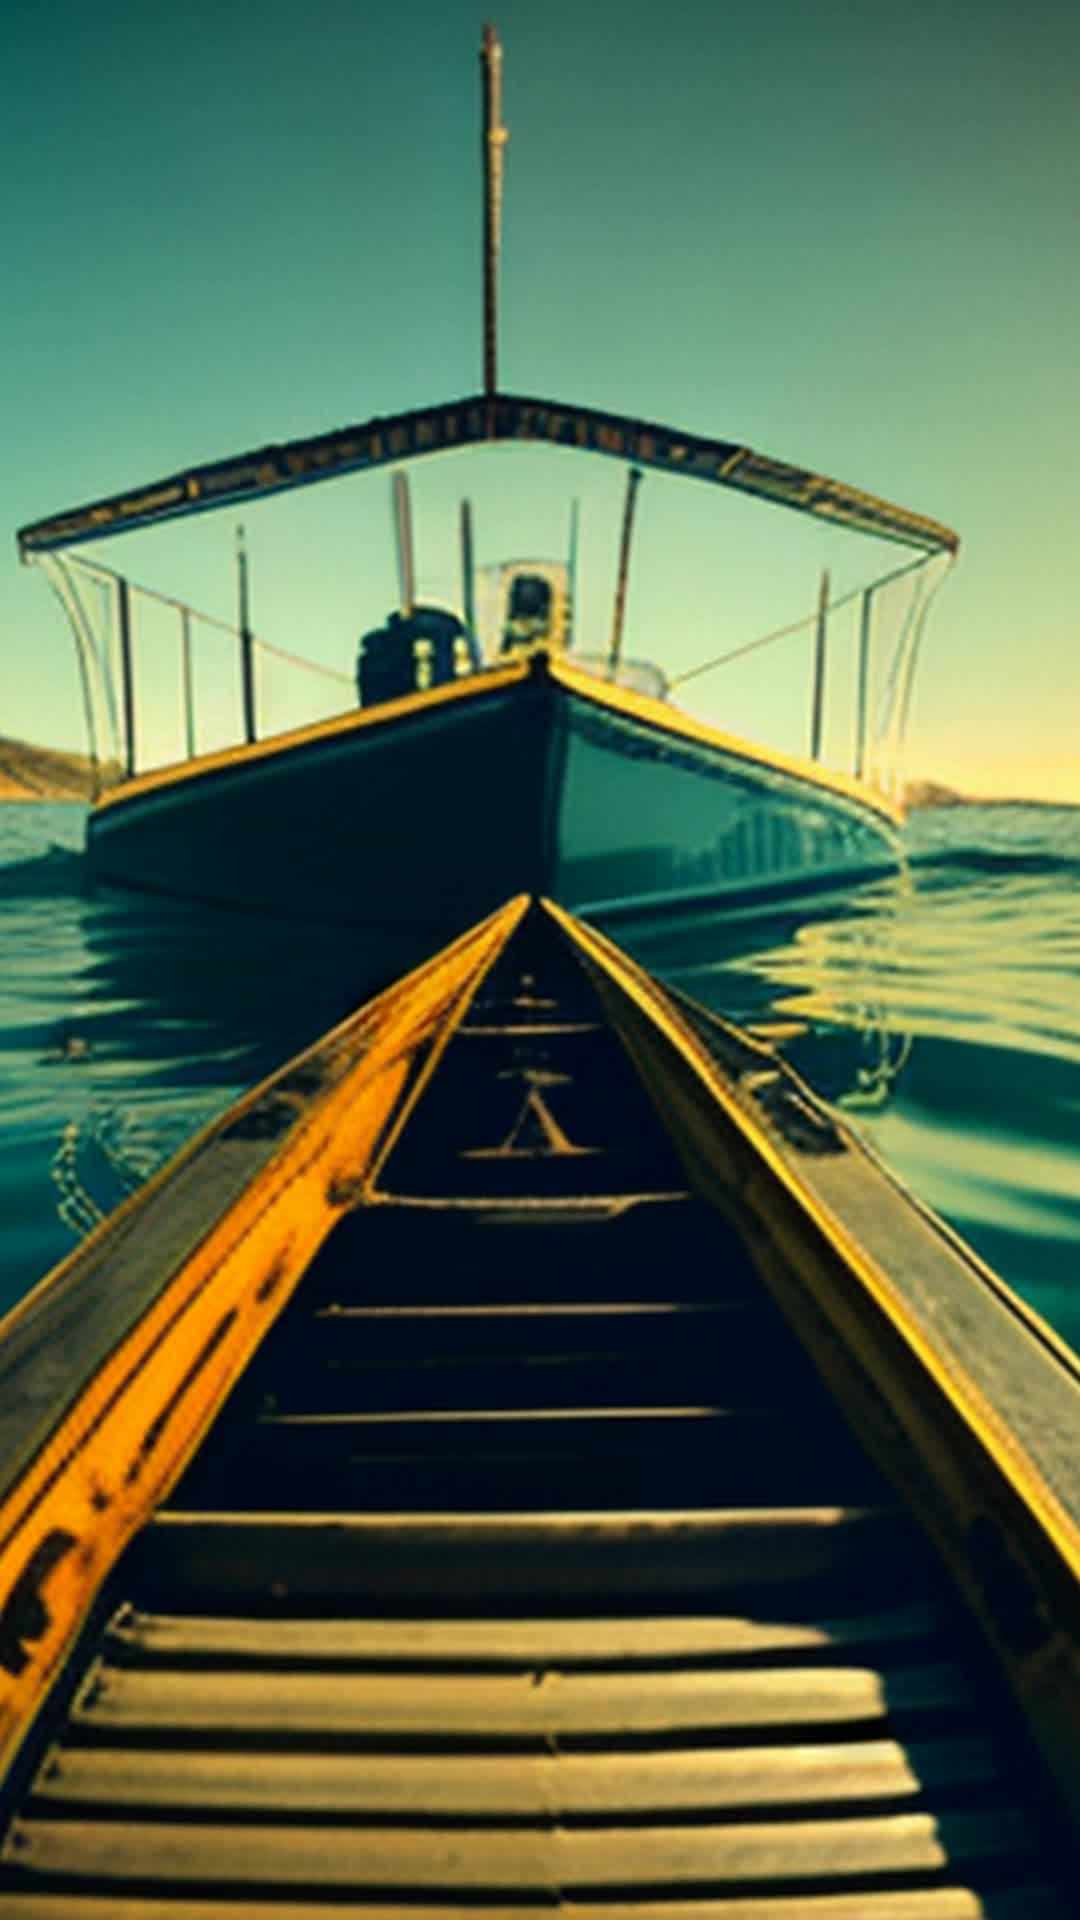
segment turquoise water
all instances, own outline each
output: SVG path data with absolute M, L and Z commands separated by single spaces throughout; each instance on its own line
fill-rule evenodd
M 657 927 L 621 927 L 617 933 L 655 971 L 722 1012 L 769 1032 L 820 1093 L 839 1103 L 896 1170 L 1074 1343 L 1080 1337 L 1080 809 L 1023 806 L 946 808 L 915 816 L 906 880 L 817 903 L 813 913 L 738 920 L 729 914 Z M 240 1091 L 422 954 L 375 933 L 358 939 L 121 894 L 86 894 L 81 857 L 83 809 L 63 804 L 0 806 L 0 1309 L 14 1301 L 99 1218 Z

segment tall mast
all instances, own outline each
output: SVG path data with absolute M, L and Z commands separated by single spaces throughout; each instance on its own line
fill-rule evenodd
M 484 395 L 491 400 L 497 392 L 497 333 L 498 271 L 501 229 L 503 150 L 509 134 L 501 121 L 502 50 L 494 26 L 487 24 L 484 28 L 480 55 L 483 87 L 483 128 L 482 151 L 484 178 L 484 227 L 483 250 L 484 299 Z

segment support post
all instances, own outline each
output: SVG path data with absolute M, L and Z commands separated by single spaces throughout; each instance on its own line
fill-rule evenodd
M 866 755 L 868 712 L 869 660 L 873 587 L 864 592 L 861 600 L 858 662 L 856 728 L 854 772 L 857 778 L 864 778 Z
M 460 507 L 460 535 L 462 582 L 462 602 L 465 624 L 472 643 L 476 641 L 475 624 L 474 554 L 471 503 L 462 499 Z
M 567 602 L 566 645 L 568 649 L 572 648 L 576 613 L 578 556 L 580 515 L 580 501 L 576 498 L 571 502 L 567 565 Z
M 190 761 L 196 754 L 190 612 L 186 605 L 180 611 L 181 627 L 182 689 L 183 695 L 186 756 Z
M 248 560 L 244 538 L 244 529 L 241 525 L 237 531 L 237 553 L 240 651 L 244 733 L 245 741 L 250 744 L 257 739 L 255 704 L 254 669 L 254 640 L 250 619 Z
M 641 468 L 633 467 L 629 471 L 624 505 L 612 630 L 608 663 L 609 678 L 615 680 L 621 656 L 630 552 L 637 494 L 643 475 Z
M 120 654 L 126 771 L 128 779 L 136 773 L 135 708 L 133 668 L 130 587 L 126 579 L 118 576 L 116 583 L 117 628 Z
M 817 762 L 821 756 L 823 725 L 827 622 L 830 587 L 830 578 L 828 569 L 823 569 L 819 591 L 815 641 L 813 681 L 811 707 L 810 757 Z
M 484 178 L 483 282 L 484 335 L 483 348 L 485 395 L 492 400 L 497 392 L 497 372 L 498 274 L 501 228 L 503 151 L 509 134 L 501 121 L 502 49 L 494 27 L 489 24 L 484 27 L 480 54 L 483 86 L 483 118 L 482 155 Z
M 392 500 L 397 552 L 401 613 L 407 618 L 412 614 L 415 604 L 415 583 L 409 487 L 407 475 L 401 470 L 394 472 L 392 483 Z

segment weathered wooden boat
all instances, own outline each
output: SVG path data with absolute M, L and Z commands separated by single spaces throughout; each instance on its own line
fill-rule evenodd
M 20 554 L 51 566 L 76 635 L 87 690 L 115 662 L 102 705 L 119 722 L 107 755 L 114 773 L 90 815 L 87 850 L 97 879 L 254 909 L 342 922 L 416 923 L 449 936 L 524 887 L 592 916 L 760 896 L 865 880 L 898 867 L 899 805 L 874 778 L 868 741 L 875 729 L 903 724 L 934 564 L 955 554 L 958 537 L 939 522 L 743 445 L 576 405 L 505 394 L 497 386 L 495 319 L 502 141 L 498 43 L 485 39 L 485 387 L 478 395 L 215 461 L 23 527 Z M 361 703 L 302 727 L 267 723 L 258 681 L 273 652 L 252 632 L 245 559 L 241 569 L 235 738 L 201 749 L 191 650 L 193 608 L 145 593 L 95 561 L 80 583 L 75 547 L 207 512 L 244 508 L 315 482 L 395 466 L 400 606 L 388 619 L 369 609 L 358 674 Z M 808 752 L 701 723 L 668 700 L 665 670 L 624 661 L 623 631 L 636 492 L 643 474 L 672 476 L 783 505 L 830 527 L 892 544 L 874 579 L 842 595 L 812 581 L 798 609 L 815 653 L 808 677 Z M 432 457 L 486 447 L 497 500 L 520 493 L 526 553 L 536 551 L 531 489 L 497 457 L 510 445 L 572 453 L 591 474 L 617 459 L 628 475 L 610 632 L 576 606 L 576 532 L 565 555 L 476 569 L 470 500 L 461 501 L 460 608 L 428 606 L 417 588 L 404 470 Z M 671 662 L 673 629 L 700 630 L 709 593 L 685 585 L 715 578 L 718 552 L 740 534 L 691 532 L 650 601 L 649 652 Z M 843 767 L 823 759 L 829 619 L 855 620 L 858 662 L 847 667 L 851 752 Z M 877 701 L 870 665 L 885 588 L 902 576 L 915 599 Z M 177 650 L 167 677 L 142 679 L 136 609 L 172 616 Z M 87 608 L 104 586 L 113 612 L 109 638 L 93 643 Z M 489 620 L 481 618 L 479 572 L 496 584 Z M 169 702 L 167 764 L 154 756 Z M 227 701 L 215 677 L 213 725 Z M 352 704 L 352 629 L 344 679 Z M 183 688 L 183 727 L 170 709 Z M 654 552 L 676 544 L 658 533 Z
M 547 1907 L 595 1920 L 1043 1920 L 1073 1912 L 1080 1803 L 1078 1361 L 1050 1331 L 885 1173 L 767 1049 L 654 983 L 605 939 L 551 907 L 518 899 L 388 991 L 235 1106 L 91 1237 L 9 1318 L 0 1336 L 0 1752 L 4 1785 L 0 1915 L 29 1920 L 246 1920 L 250 1917 L 528 1915 Z

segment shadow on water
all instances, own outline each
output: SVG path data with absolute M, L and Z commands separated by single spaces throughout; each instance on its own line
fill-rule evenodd
M 1080 809 L 970 809 L 917 823 L 923 840 L 904 882 L 825 903 L 812 917 L 776 916 L 770 924 L 673 927 L 642 936 L 634 948 L 644 962 L 720 1012 L 773 1033 L 781 1049 L 819 1092 L 838 1103 L 890 1165 L 1078 1348 L 1080 1343 L 1080 893 Z
M 230 1080 L 238 1067 L 252 1080 L 313 1039 L 430 952 L 434 943 L 421 936 L 376 928 L 347 930 L 238 914 L 215 908 L 99 889 L 87 901 L 85 927 L 93 995 L 100 1005 L 113 1007 L 122 1022 L 137 1002 L 148 1036 L 181 1073 L 193 1052 L 205 1065 L 215 1058 L 228 1059 Z M 184 1059 L 176 1059 L 174 1036 L 180 1030 L 185 1036 Z
M 0 866 L 0 1122 L 6 1150 L 0 1174 L 0 1311 L 13 1302 L 82 1236 L 230 1101 L 426 954 L 431 942 L 376 929 L 344 936 L 324 928 L 263 920 L 161 898 L 85 888 L 81 852 L 60 849 Z
M 1072 1341 L 1080 1344 L 1080 1187 L 1075 1174 L 1080 1141 L 1080 810 L 1062 810 L 1064 826 L 1037 809 L 985 824 L 954 808 L 949 819 L 920 821 L 923 843 L 904 878 L 756 917 L 716 912 L 613 926 L 612 934 L 663 979 L 770 1039 L 822 1095 L 838 1103 L 893 1167 Z M 428 952 L 431 942 L 379 928 L 346 933 L 104 890 L 85 895 L 76 827 L 65 821 L 61 845 L 42 855 L 18 844 L 0 848 L 0 924 L 5 963 L 0 983 L 0 1118 L 7 1150 L 0 1174 L 4 1262 L 0 1307 L 13 1301 L 90 1226 L 231 1099 Z
M 49 898 L 69 893 L 82 893 L 84 861 L 82 851 L 62 846 L 52 846 L 46 852 L 5 863 L 0 870 L 1 891 L 4 904 L 10 904 L 22 900 Z

